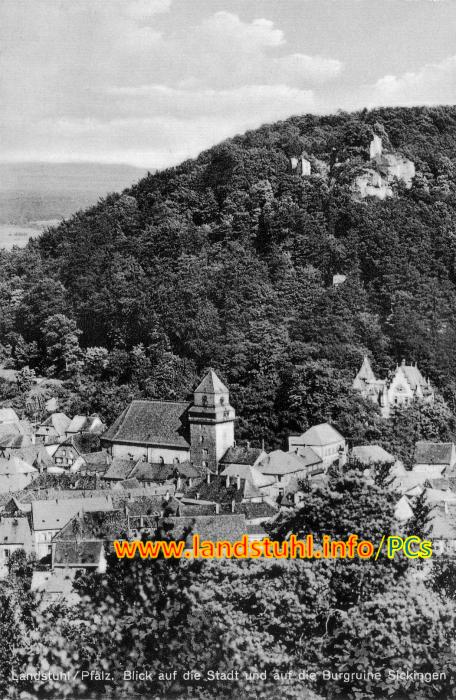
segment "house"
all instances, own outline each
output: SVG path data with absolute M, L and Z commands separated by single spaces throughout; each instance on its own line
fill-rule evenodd
M 433 555 L 439 556 L 456 557 L 456 504 L 446 504 L 436 508 L 432 511 L 430 525 L 430 534 L 429 539 L 432 541 Z
M 175 464 L 188 460 L 197 466 L 207 467 L 215 473 L 219 461 L 230 447 L 234 444 L 234 430 L 235 412 L 229 403 L 229 391 L 212 369 L 209 371 L 194 391 L 192 402 L 177 402 L 134 400 L 121 414 L 114 423 L 102 436 L 102 444 L 106 447 L 113 458 L 141 460 L 154 464 Z
M 64 440 L 58 445 L 53 453 L 53 460 L 56 466 L 60 467 L 67 470 L 71 468 L 76 461 L 82 457 L 83 453 L 83 449 L 78 440 L 76 435 L 72 435 Z M 79 461 L 82 463 L 82 459 Z
M 422 441 L 418 441 L 415 446 L 415 450 L 413 472 L 425 475 L 430 478 L 437 478 L 443 475 L 448 476 L 453 473 L 456 463 L 456 446 L 452 443 L 437 443 Z
M 232 466 L 242 466 L 247 465 L 256 468 L 263 458 L 266 457 L 266 453 L 263 449 L 250 447 L 248 443 L 246 446 L 230 446 L 222 457 L 219 463 L 219 467 L 220 471 Z
M 103 423 L 98 415 L 95 414 L 90 416 L 78 415 L 74 416 L 67 427 L 65 433 L 66 437 L 70 437 L 77 434 L 87 433 L 88 434 L 101 435 L 106 430 L 106 426 Z
M 72 541 L 57 541 L 52 543 L 52 569 L 59 568 L 69 569 L 73 568 L 82 569 L 92 569 L 99 573 L 105 573 L 107 565 L 103 540 L 74 540 Z
M 113 511 L 113 505 L 111 495 L 69 499 L 41 500 L 32 501 L 32 532 L 36 556 L 40 559 L 48 555 L 51 551 L 51 539 L 78 513 L 96 511 Z
M 264 497 L 269 496 L 273 496 L 274 492 L 274 486 L 276 482 L 276 478 L 274 476 L 265 474 L 256 467 L 246 464 L 229 464 L 220 472 L 220 476 L 239 478 L 252 485 L 255 490 Z
M 300 436 L 290 436 L 288 440 L 289 446 L 289 453 L 293 452 L 299 455 L 305 455 L 305 448 L 311 448 L 321 460 L 325 469 L 326 469 L 339 458 L 341 453 L 345 455 L 346 449 L 346 445 L 344 437 L 329 423 L 323 423 L 310 428 Z
M 301 454 L 279 450 L 273 451 L 264 457 L 258 467 L 258 468 L 264 475 L 274 479 L 274 486 L 269 493 L 275 498 L 283 495 L 286 488 L 292 478 L 302 478 L 311 477 L 314 472 L 322 470 L 323 461 L 311 448 L 301 447 Z
M 0 493 L 20 491 L 30 484 L 39 473 L 35 468 L 20 458 L 9 454 L 5 457 L 0 457 Z
M 75 592 L 73 586 L 78 570 L 74 568 L 57 568 L 49 571 L 34 571 L 31 584 L 31 591 L 41 596 L 43 606 L 47 606 L 57 602 L 63 602 L 69 605 L 76 605 L 80 599 L 79 595 Z
M 59 444 L 66 436 L 66 431 L 71 422 L 69 417 L 59 411 L 51 414 L 44 422 L 37 426 L 35 434 L 36 443 L 37 442 L 47 445 Z
M 0 522 L 0 578 L 4 578 L 8 573 L 8 562 L 13 552 L 20 550 L 24 550 L 27 554 L 31 554 L 33 550 L 33 542 L 28 517 L 7 517 L 2 515 Z
M 369 360 L 365 355 L 362 365 L 353 382 L 353 388 L 378 405 L 384 417 L 389 417 L 391 410 L 394 406 L 407 405 L 418 399 L 430 403 L 434 403 L 434 391 L 429 380 L 424 378 L 416 364 L 407 366 L 404 359 L 400 365 L 396 366 L 393 376 L 389 379 L 377 379 L 372 370 Z
M 107 452 L 103 450 L 100 450 L 95 452 L 82 454 L 79 459 L 74 463 L 70 469 L 70 471 L 76 471 L 76 469 L 82 474 L 86 474 L 90 475 L 95 474 L 101 476 L 105 474 L 111 463 L 111 458 Z M 76 464 L 80 461 L 79 465 Z

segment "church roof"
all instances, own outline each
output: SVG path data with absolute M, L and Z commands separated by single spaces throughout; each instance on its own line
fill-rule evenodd
M 195 393 L 213 394 L 224 393 L 229 393 L 227 388 L 212 369 L 210 369 L 205 376 L 201 382 L 195 390 Z
M 186 413 L 190 405 L 185 402 L 177 402 L 134 400 L 130 404 L 103 435 L 101 440 L 131 444 L 152 445 L 189 448 L 189 442 L 186 435 Z

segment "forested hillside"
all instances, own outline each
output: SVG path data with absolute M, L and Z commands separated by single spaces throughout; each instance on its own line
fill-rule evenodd
M 239 417 L 238 436 L 277 446 L 285 435 L 318 420 L 331 419 L 348 437 L 379 440 L 393 446 L 398 432 L 411 423 L 424 426 L 413 434 L 442 440 L 451 429 L 456 392 L 456 107 L 385 109 L 321 117 L 306 115 L 264 127 L 226 141 L 177 167 L 148 176 L 122 194 L 112 194 L 96 206 L 49 230 L 25 249 L 2 254 L 0 329 L 5 364 L 65 378 L 73 408 L 100 411 L 108 422 L 132 395 L 166 398 L 185 397 L 204 368 L 211 364 L 229 384 Z M 376 409 L 351 391 L 350 384 L 366 353 L 372 358 L 373 369 L 383 376 L 403 357 L 417 363 L 445 397 L 449 410 L 438 400 L 434 408 L 397 411 L 386 428 Z M 355 198 L 352 181 L 369 159 L 369 143 L 374 132 L 381 133 L 388 147 L 415 162 L 416 176 L 410 189 L 398 182 L 392 199 Z M 313 170 L 307 178 L 290 171 L 290 157 L 305 153 Z M 341 273 L 348 279 L 334 288 L 332 276 Z

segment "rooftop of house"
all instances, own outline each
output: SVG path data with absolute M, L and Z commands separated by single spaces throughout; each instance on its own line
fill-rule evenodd
M 379 445 L 364 445 L 362 446 L 355 446 L 352 450 L 351 455 L 363 464 L 367 465 L 375 463 L 382 463 L 393 464 L 396 458 Z
M 102 557 L 104 552 L 104 544 L 102 540 L 86 541 L 75 541 L 57 541 L 54 546 L 52 561 L 53 567 L 77 567 L 90 568 L 99 566 Z
M 102 511 L 113 511 L 113 503 L 110 495 L 87 498 L 62 499 L 48 500 L 40 500 L 32 501 L 32 522 L 34 531 L 47 530 L 60 530 L 63 526 L 67 524 L 72 517 L 79 512 Z
M 331 425 L 328 423 L 323 423 L 318 425 L 317 425 L 310 428 L 301 435 L 302 444 L 310 446 L 323 446 L 337 442 L 340 442 L 344 440 L 343 436 Z
M 85 453 L 81 455 L 84 463 L 83 468 L 85 472 L 104 473 L 108 468 L 111 462 L 111 458 L 107 452 L 103 450 L 96 451 L 98 452 Z
M 404 360 L 402 363 L 396 370 L 396 373 L 400 371 L 404 375 L 412 390 L 416 390 L 417 386 L 423 387 L 427 387 L 427 383 L 425 379 L 416 365 L 406 365 Z
M 456 507 L 452 505 L 445 507 L 437 507 L 433 509 L 430 518 L 430 536 L 432 540 L 436 539 L 449 540 L 456 540 Z
M 110 480 L 124 480 L 128 478 L 134 467 L 136 463 L 134 460 L 119 458 L 114 457 L 108 469 L 104 474 L 103 479 Z
M 190 403 L 176 402 L 134 400 L 120 415 L 113 424 L 103 435 L 102 439 L 110 442 L 119 443 L 189 448 L 189 439 L 187 431 L 186 414 Z
M 255 487 L 259 489 L 267 487 L 275 483 L 275 477 L 264 473 L 257 468 L 246 464 L 229 464 L 220 472 L 220 476 L 240 477 L 245 480 L 251 482 Z
M 187 517 L 179 517 L 162 519 L 158 524 L 159 529 L 167 536 L 177 539 L 179 539 L 185 535 L 190 538 L 193 534 L 198 534 L 202 540 L 219 541 L 223 540 L 233 542 L 239 540 L 246 532 L 246 522 L 245 515 L 240 513 L 234 514 L 230 514 Z
M 294 452 L 285 452 L 281 450 L 275 450 L 270 453 L 259 463 L 258 467 L 264 474 L 277 475 L 284 475 L 302 471 L 306 471 L 313 465 L 321 464 L 322 460 L 310 447 L 304 451 L 304 456 L 299 455 Z
M 258 459 L 266 454 L 261 448 L 256 448 L 248 446 L 231 446 L 224 454 L 220 461 L 221 465 L 237 464 L 242 465 L 247 465 L 254 466 Z
M 19 418 L 13 408 L 7 407 L 5 408 L 0 408 L 0 423 L 14 423 L 19 422 Z
M 438 443 L 422 441 L 417 441 L 415 448 L 414 460 L 416 464 L 450 465 L 454 450 L 454 446 L 452 442 L 444 443 Z
M 19 457 L 13 456 L 9 452 L 8 456 L 0 457 L 0 475 L 3 476 L 21 475 L 38 473 L 36 469 L 31 465 Z
M 106 427 L 100 420 L 99 416 L 95 415 L 88 416 L 84 415 L 76 415 L 71 420 L 66 430 L 67 433 L 91 432 L 102 433 Z
M 275 517 L 278 513 L 278 509 L 265 500 L 260 502 L 253 502 L 237 503 L 235 506 L 235 513 L 241 513 L 245 515 L 246 521 L 255 520 L 253 519 L 262 518 L 267 519 Z
M 69 425 L 71 421 L 69 417 L 65 414 L 61 412 L 55 412 L 50 415 L 43 423 L 38 426 L 37 430 L 37 434 L 46 434 L 48 428 L 52 428 L 55 433 L 60 436 L 64 436 Z
M 221 504 L 231 507 L 232 501 L 239 502 L 243 500 L 247 481 L 241 478 L 239 479 L 229 477 L 230 481 L 229 487 L 227 484 L 227 477 L 218 475 L 213 475 L 209 484 L 207 481 L 202 481 L 188 489 L 185 495 L 190 498 L 195 498 L 198 493 L 201 500 L 209 501 Z

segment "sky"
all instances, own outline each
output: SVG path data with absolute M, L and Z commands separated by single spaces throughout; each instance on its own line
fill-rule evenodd
M 456 0 L 0 0 L 0 162 L 44 161 L 49 162 L 87 161 L 103 163 L 126 163 L 150 169 L 171 166 L 237 133 L 297 114 L 353 110 L 381 105 L 456 104 Z

